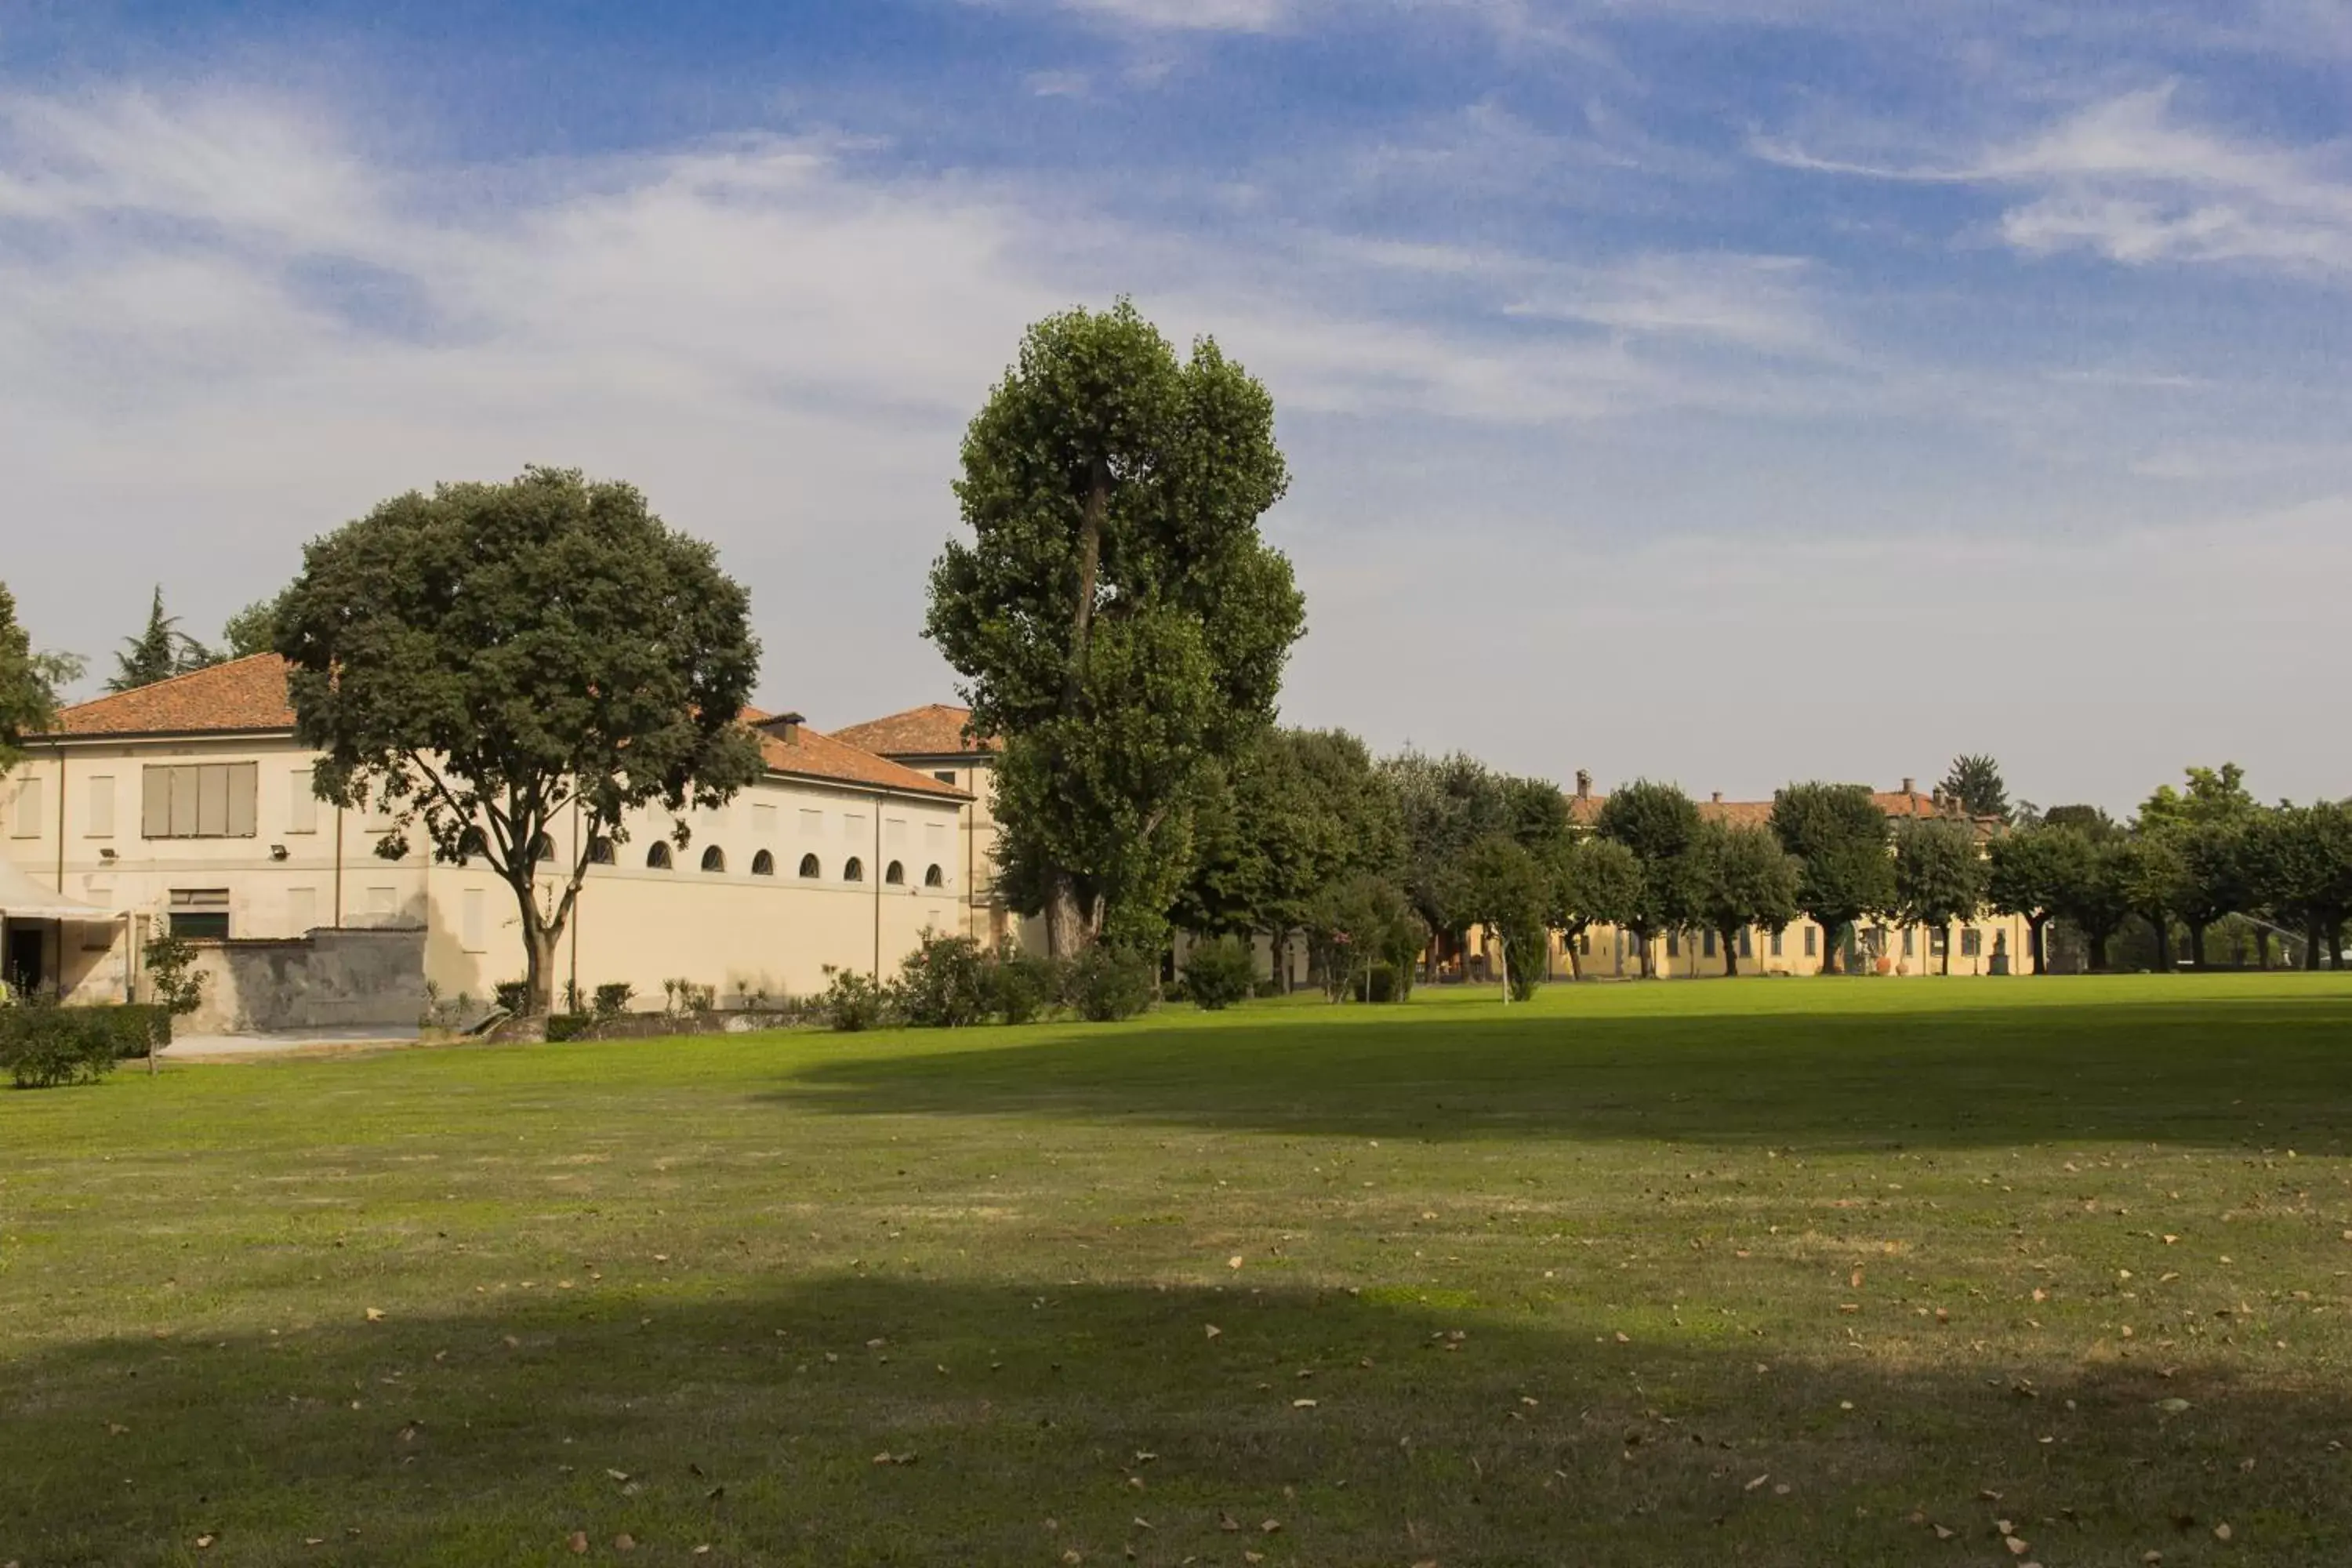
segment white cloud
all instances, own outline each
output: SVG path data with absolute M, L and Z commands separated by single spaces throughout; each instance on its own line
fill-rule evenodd
M 2176 110 L 2177 88 L 2167 85 L 2124 94 L 2089 106 L 2037 132 L 1952 165 L 1910 165 L 1813 153 L 1786 140 L 1760 138 L 1752 145 L 1760 156 L 1792 168 L 1888 180 L 2024 188 L 2031 196 L 2002 212 L 1998 231 L 2010 246 L 2033 255 L 2084 249 L 2128 266 L 2163 262 L 2248 264 L 2324 276 L 2352 273 L 2352 175 L 2340 147 L 2304 147 L 2250 141 L 2185 122 Z

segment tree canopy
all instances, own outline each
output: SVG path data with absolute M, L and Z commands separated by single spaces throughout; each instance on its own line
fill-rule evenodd
M 1866 785 L 1814 782 L 1790 784 L 1776 792 L 1769 826 L 1785 849 L 1801 861 L 1797 905 L 1822 928 L 1823 940 L 1822 973 L 1832 971 L 1843 932 L 1866 914 L 1891 910 L 1895 902 L 1894 868 L 1887 848 L 1888 822 Z
M 1702 926 L 1716 932 L 1723 948 L 1727 974 L 1738 973 L 1738 934 L 1751 928 L 1780 931 L 1796 917 L 1801 867 L 1767 827 L 1707 821 L 1697 843 L 1697 916 Z
M 167 615 L 160 584 L 153 589 L 149 619 L 140 635 L 125 639 L 116 657 L 117 671 L 106 682 L 109 692 L 128 691 L 215 664 L 220 658 L 212 649 L 180 629 L 178 617 Z
M 5 584 L 0 584 L 0 775 L 16 766 L 23 758 L 21 741 L 26 735 L 45 732 L 55 724 L 58 703 L 58 687 L 80 676 L 81 661 L 70 656 L 35 650 L 28 631 L 18 621 L 15 600 Z
M 966 433 L 955 492 L 971 540 L 951 540 L 932 568 L 927 632 L 963 679 L 977 732 L 1002 738 L 996 803 L 1013 890 L 1045 912 L 1051 950 L 1066 957 L 1112 926 L 1139 940 L 1157 931 L 1192 867 L 1189 807 L 1203 765 L 1234 755 L 1270 721 L 1288 651 L 1304 628 L 1303 605 L 1287 561 L 1261 539 L 1258 521 L 1287 487 L 1266 390 L 1204 338 L 1185 360 L 1124 300 L 1107 312 L 1075 310 L 1038 322 Z
M 1625 845 L 1587 835 L 1560 842 L 1549 859 L 1547 924 L 1560 933 L 1570 954 L 1572 971 L 1581 977 L 1581 940 L 1592 926 L 1622 926 L 1632 919 L 1642 895 L 1642 875 L 1638 860 Z
M 299 739 L 325 753 L 313 776 L 320 797 L 345 806 L 376 800 L 394 819 L 377 853 L 397 858 L 416 829 L 443 860 L 481 858 L 511 887 L 522 918 L 531 1006 L 544 1012 L 552 995 L 552 954 L 598 846 L 625 838 L 625 813 L 657 804 L 673 813 L 720 804 L 760 774 L 759 748 L 740 720 L 759 665 L 744 590 L 721 572 L 710 546 L 668 529 L 632 486 L 535 467 L 509 483 L 455 483 L 397 497 L 307 547 L 303 572 L 277 605 L 278 651 L 287 658 Z M 562 837 L 577 847 L 547 869 L 562 889 L 542 905 L 535 879 Z M 576 833 L 552 832 L 564 813 L 578 813 Z M 672 836 L 682 848 L 688 834 L 682 818 Z
M 1652 942 L 1661 933 L 1694 924 L 1700 914 L 1701 868 L 1697 858 L 1702 824 L 1696 805 L 1678 785 L 1638 779 L 1612 792 L 1602 804 L 1596 825 L 1599 837 L 1627 848 L 1633 857 L 1640 879 L 1624 923 L 1640 942 L 1644 973 L 1654 973 Z
M 2092 840 L 2081 828 L 2044 822 L 1997 837 L 1989 843 L 1985 896 L 1989 906 L 1999 912 L 2021 918 L 2027 921 L 2032 972 L 2038 975 L 2047 972 L 2046 929 L 2050 921 L 2062 913 L 2074 889 L 2093 874 Z
M 1522 1001 L 1530 997 L 1547 969 L 1548 948 L 1546 914 L 1549 890 L 1539 859 L 1514 838 L 1499 834 L 1483 838 L 1471 847 L 1464 865 L 1464 896 L 1469 915 L 1503 951 L 1508 997 Z
M 1360 740 L 1346 731 L 1276 729 L 1254 738 L 1231 762 L 1213 761 L 1205 768 L 1193 807 L 1194 867 L 1175 904 L 1174 918 L 1186 930 L 1212 934 L 1291 931 L 1304 925 L 1308 904 L 1323 888 L 1359 870 L 1393 876 L 1402 858 L 1402 826 L 1392 792 Z
M 1983 903 L 1987 870 L 1970 824 L 1942 817 L 1906 821 L 1896 833 L 1894 862 L 1895 910 L 1905 918 L 1937 931 L 1943 937 L 1942 973 L 1949 974 L 1952 952 L 1951 928 L 1955 922 L 1972 919 Z
M 2013 818 L 2004 779 L 1996 760 L 1986 754 L 1962 754 L 1955 758 L 1941 785 L 1944 795 L 1958 802 L 1970 816 L 1998 818 L 2006 823 Z

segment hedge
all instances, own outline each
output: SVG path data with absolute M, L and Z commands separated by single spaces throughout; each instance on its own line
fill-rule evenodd
M 142 1056 L 171 1041 L 171 1015 L 165 1008 L 147 1005 L 63 1006 L 32 1004 L 0 1009 L 0 1063 L 18 1088 L 43 1088 L 99 1080 L 121 1058 Z

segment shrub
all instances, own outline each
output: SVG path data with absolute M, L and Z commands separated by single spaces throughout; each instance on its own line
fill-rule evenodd
M 1152 962 L 1141 953 L 1099 942 L 1086 950 L 1069 968 L 1066 997 L 1071 1006 L 1085 1019 L 1097 1022 L 1119 1021 L 1143 1012 L 1150 1004 L 1154 977 Z
M 47 1002 L 33 1002 L 0 1011 L 0 1060 L 19 1089 L 97 1082 L 111 1070 L 123 1051 L 123 1040 L 133 1034 L 142 1043 L 153 1038 L 152 1008 L 65 1007 Z
M 529 1013 L 529 986 L 527 979 L 496 983 L 494 989 L 494 996 L 498 1006 L 510 1015 L 520 1017 Z
M 634 987 L 627 982 L 601 984 L 594 988 L 592 1010 L 593 1016 L 599 1020 L 609 1020 L 618 1016 L 626 1010 L 635 994 Z
M 1366 982 L 1360 994 L 1360 999 L 1374 1004 L 1391 1004 L 1403 999 L 1400 990 L 1400 970 L 1393 964 L 1383 962 L 1373 963 L 1366 973 Z
M 888 1021 L 891 999 L 887 991 L 865 973 L 853 970 L 841 970 L 828 964 L 824 969 L 830 983 L 817 1003 L 822 1016 L 829 1026 L 838 1032 L 858 1032 L 880 1026 Z
M 1008 1026 L 1033 1022 L 1062 995 L 1066 983 L 1060 965 L 1052 958 L 1013 950 L 1000 955 L 991 966 L 994 1009 Z
M 1254 994 L 1260 999 L 1276 999 L 1287 994 L 1288 988 L 1284 975 L 1278 973 L 1256 979 L 1254 987 Z
M 1183 967 L 1184 981 L 1192 1000 L 1203 1010 L 1220 1010 L 1251 997 L 1255 978 L 1254 956 L 1250 945 L 1238 937 L 1226 936 L 1193 945 Z
M 551 1044 L 580 1038 L 595 1020 L 591 1015 L 576 1012 L 551 1014 L 546 1020 L 545 1039 Z
M 983 1022 L 995 1008 L 989 963 L 979 943 L 970 936 L 929 935 L 905 959 L 894 990 L 898 1011 L 905 1022 L 920 1027 L 961 1027 Z

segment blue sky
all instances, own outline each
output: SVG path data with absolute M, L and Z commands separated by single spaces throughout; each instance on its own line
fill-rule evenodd
M 1178 339 L 1211 331 L 1275 394 L 1295 486 L 1267 523 L 1310 594 L 1285 715 L 1552 774 L 1652 775 L 1746 796 L 1794 776 L 1932 777 L 1955 751 L 1994 751 L 2022 795 L 2127 804 L 2187 763 L 2235 757 L 2266 795 L 2352 792 L 2331 689 L 2352 574 L 2350 7 L 2337 0 L 2096 6 L 1799 0 L 882 0 L 837 5 L 0 4 L 0 565 L 41 642 L 100 656 L 134 625 L 156 580 L 198 631 L 290 575 L 301 542 L 402 488 L 554 461 L 637 480 L 673 522 L 713 540 L 752 594 L 768 655 L 763 697 L 834 725 L 948 694 L 951 678 L 919 637 L 923 567 L 950 530 L 955 438 L 1035 315 L 1128 292 Z

